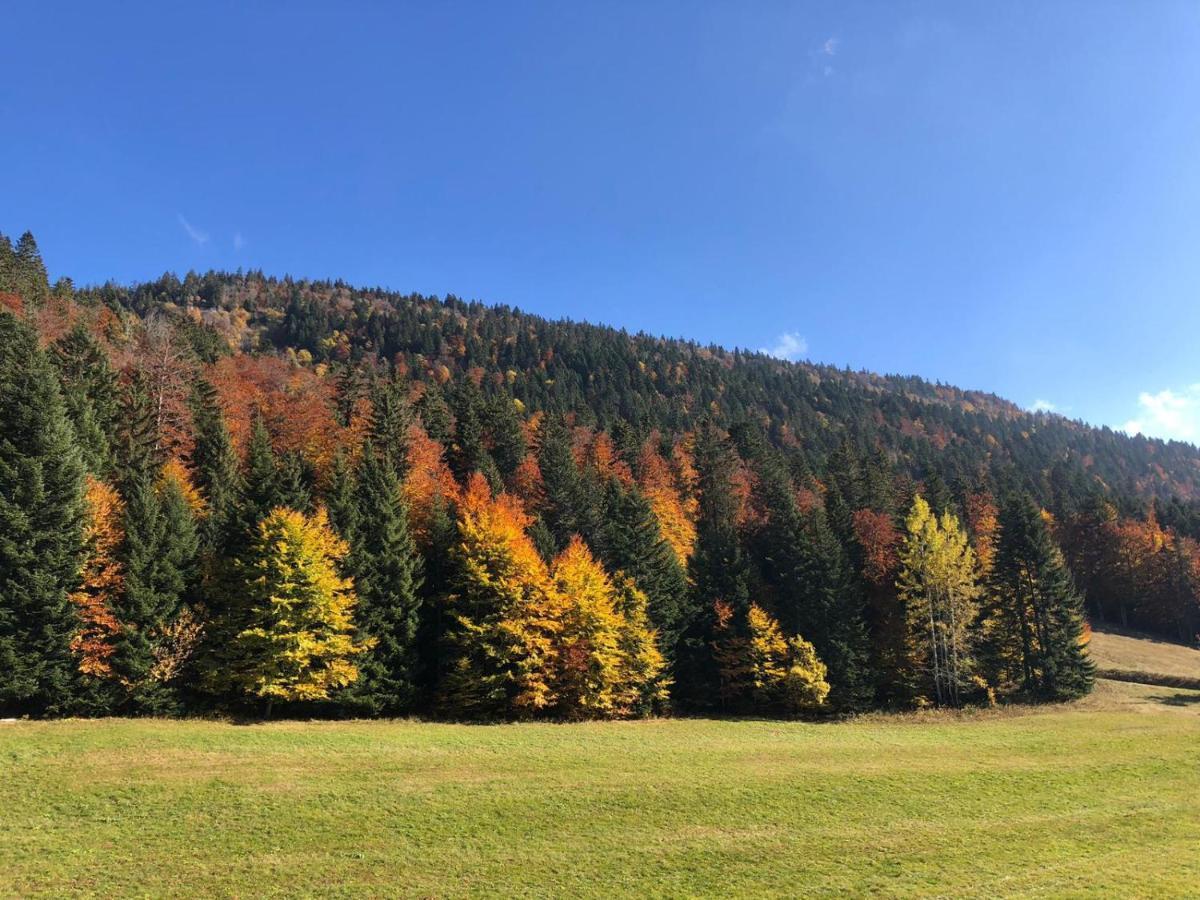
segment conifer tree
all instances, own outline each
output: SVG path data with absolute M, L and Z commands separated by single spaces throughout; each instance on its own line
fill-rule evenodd
M 84 553 L 83 469 L 54 370 L 30 329 L 11 315 L 0 311 L 0 715 L 50 715 L 70 711 L 78 695 L 78 659 L 70 646 L 78 631 L 78 616 L 69 596 L 75 590 Z
M 124 539 L 122 522 L 124 510 L 119 494 L 108 484 L 88 475 L 86 483 L 87 520 L 85 534 L 87 553 L 81 574 L 81 582 L 71 598 L 79 610 L 80 628 L 73 641 L 72 647 L 79 655 L 79 670 L 93 679 L 111 681 L 113 675 L 110 661 L 121 627 L 114 614 L 125 588 L 124 569 L 120 557 Z
M 418 679 L 417 641 L 421 600 L 421 563 L 409 527 L 407 506 L 398 479 L 387 458 L 369 443 L 364 449 L 357 479 L 358 523 L 354 529 L 348 560 L 358 595 L 356 622 L 360 639 L 373 645 L 358 661 L 360 676 L 350 692 L 351 700 L 373 714 L 402 712 L 410 708 L 415 699 Z
M 49 295 L 49 284 L 48 277 L 37 242 L 31 232 L 27 231 L 18 239 L 15 249 L 15 268 L 17 292 L 28 304 L 37 305 L 45 301 Z
M 556 552 L 565 549 L 575 534 L 595 542 L 600 519 L 594 494 L 589 495 L 574 459 L 569 431 L 562 418 L 554 417 L 543 422 L 538 435 L 538 465 L 542 478 L 543 505 L 540 514 L 554 540 Z
M 686 616 L 689 602 L 686 575 L 672 549 L 663 537 L 653 510 L 643 494 L 635 487 L 624 488 L 616 478 L 609 480 L 606 490 L 605 508 L 606 512 L 599 542 L 601 553 L 610 570 L 623 572 L 648 597 L 648 614 L 660 634 L 664 652 L 672 656 Z
M 697 522 L 695 551 L 689 561 L 689 576 L 692 587 L 692 601 L 685 620 L 682 637 L 676 654 L 675 679 L 678 698 L 693 706 L 711 705 L 718 694 L 719 677 L 711 648 L 719 608 L 728 608 L 732 627 L 744 630 L 750 600 L 749 567 L 736 526 L 737 503 L 733 493 L 732 479 L 737 460 L 735 452 L 726 435 L 710 423 L 702 428 L 696 439 L 696 468 L 698 476 L 699 510 Z
M 1003 686 L 1012 686 L 1024 694 L 1058 700 L 1077 698 L 1091 691 L 1094 669 L 1083 644 L 1082 600 L 1075 590 L 1061 553 L 1055 545 L 1039 509 L 1030 496 L 1016 494 L 1006 499 L 1000 518 L 1000 533 L 987 601 L 987 656 L 993 668 L 993 680 Z
M 331 525 L 340 538 L 353 547 L 358 531 L 360 521 L 357 485 L 354 472 L 345 453 L 340 450 L 335 455 L 331 468 L 329 484 L 324 497 L 326 511 Z
M 224 551 L 234 535 L 243 486 L 238 459 L 213 386 L 207 380 L 199 380 L 195 386 L 192 399 L 195 434 L 192 462 L 197 484 L 206 502 L 207 513 L 200 529 L 202 547 L 209 553 Z
M 116 376 L 103 349 L 81 324 L 77 325 L 54 345 L 52 357 L 61 377 L 68 414 L 75 428 L 78 444 L 89 471 L 98 477 L 109 477 L 114 463 L 113 453 L 117 438 L 119 392 Z
M 243 534 L 256 534 L 258 523 L 274 509 L 284 505 L 284 492 L 281 488 L 280 466 L 273 449 L 270 435 L 261 415 L 255 415 L 246 450 L 244 488 L 240 527 Z
M 402 482 L 407 471 L 409 431 L 413 418 L 412 411 L 405 396 L 403 385 L 396 381 L 390 380 L 377 384 L 372 394 L 372 413 L 370 439 L 381 462 L 388 467 L 396 478 Z
M 176 621 L 184 611 L 189 592 L 196 582 L 199 542 L 194 519 L 179 481 L 169 477 L 158 483 L 146 476 L 127 486 L 124 532 L 125 589 L 113 612 L 121 626 L 110 661 L 113 672 L 126 689 L 126 709 L 142 714 L 169 714 L 177 711 L 177 689 L 164 676 L 163 664 Z

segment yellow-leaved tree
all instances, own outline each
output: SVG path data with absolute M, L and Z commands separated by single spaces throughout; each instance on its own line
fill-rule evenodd
M 900 572 L 897 587 L 906 609 L 909 654 L 915 677 L 918 697 L 930 687 L 936 704 L 956 706 L 961 703 L 964 690 L 970 686 L 973 663 L 972 634 L 979 612 L 980 589 L 977 583 L 977 563 L 967 535 L 956 517 L 947 512 L 938 518 L 924 499 L 917 495 L 905 523 L 906 535 L 900 550 Z
M 347 545 L 333 533 L 323 509 L 310 516 L 283 507 L 273 509 L 259 524 L 246 558 L 237 565 L 241 591 L 232 601 L 220 676 L 239 694 L 264 701 L 267 716 L 274 701 L 315 701 L 327 699 L 333 691 L 354 682 L 359 674 L 352 658 L 370 647 L 368 642 L 355 642 L 353 614 L 356 601 L 352 583 L 338 574 L 338 567 L 348 551 Z
M 830 689 L 827 680 L 827 668 L 817 655 L 814 646 L 799 636 L 785 637 L 777 621 L 759 605 L 751 603 L 742 622 L 730 605 L 719 602 L 716 609 L 716 639 L 713 651 L 720 671 L 722 698 L 736 708 L 748 708 L 758 711 L 777 709 L 792 713 L 815 709 L 824 704 Z
M 666 664 L 656 645 L 656 635 L 647 622 L 646 596 L 624 577 L 617 584 L 610 578 L 577 534 L 554 562 L 552 570 L 553 586 L 561 597 L 564 623 L 559 637 L 558 712 L 569 718 L 621 717 L 645 710 L 665 698 L 666 686 L 662 675 Z
M 89 475 L 85 484 L 86 512 L 85 540 L 88 550 L 81 574 L 80 585 L 72 595 L 82 624 L 70 647 L 79 655 L 79 670 L 85 674 L 108 679 L 113 675 L 109 659 L 114 651 L 114 641 L 121 627 L 113 613 L 113 602 L 124 588 L 124 571 L 119 556 L 124 537 L 122 526 L 124 506 L 117 491 L 110 485 Z
M 536 713 L 554 707 L 559 700 L 556 689 L 559 641 L 563 625 L 562 596 L 553 588 L 548 570 L 525 530 L 531 521 L 516 497 L 502 493 L 494 496 L 482 474 L 474 473 L 458 506 L 458 539 L 451 552 L 452 588 L 443 604 L 447 622 L 445 637 L 445 666 L 439 692 L 439 704 L 447 714 L 483 717 Z

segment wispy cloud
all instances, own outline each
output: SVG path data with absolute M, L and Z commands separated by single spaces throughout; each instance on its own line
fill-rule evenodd
M 795 361 L 805 355 L 808 350 L 808 342 L 797 332 L 786 332 L 779 335 L 774 346 L 760 348 L 760 352 L 779 359 Z
M 823 55 L 831 57 L 836 55 L 840 42 L 839 38 L 831 36 L 823 43 L 821 51 Z
M 246 245 L 242 234 L 240 231 L 233 234 L 233 245 L 235 250 L 240 250 Z
M 187 234 L 196 244 L 201 246 L 205 244 L 209 241 L 209 235 L 193 226 L 181 213 L 177 213 L 178 222 Z
M 1054 412 L 1058 410 L 1056 403 L 1043 399 L 1036 399 L 1030 408 L 1031 411 L 1036 412 Z
M 1123 429 L 1130 434 L 1143 434 L 1147 436 L 1195 442 L 1200 438 L 1200 384 L 1193 384 L 1181 390 L 1165 389 L 1156 393 L 1142 392 L 1138 398 L 1139 411 L 1135 418 L 1128 420 Z

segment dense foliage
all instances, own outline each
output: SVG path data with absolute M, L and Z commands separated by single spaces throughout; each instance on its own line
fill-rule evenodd
M 1020 411 L 994 397 L 908 379 L 872 376 L 526 315 L 514 309 L 243 273 L 171 276 L 137 287 L 50 285 L 31 235 L 0 242 L 0 713 L 163 713 L 222 707 L 374 715 L 420 711 L 455 717 L 610 717 L 676 709 L 783 714 L 1079 696 L 1091 687 L 1085 616 L 1193 640 L 1200 627 L 1200 451 Z

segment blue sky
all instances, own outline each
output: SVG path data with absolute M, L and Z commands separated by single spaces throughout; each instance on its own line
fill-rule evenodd
M 12 4 L 5 12 L 0 109 L 0 232 L 35 231 L 51 271 L 83 281 L 147 279 L 169 270 L 245 267 L 515 304 L 527 310 L 951 382 L 1115 427 L 1200 441 L 1200 4 L 1194 3 L 615 3 L 239 4 Z

